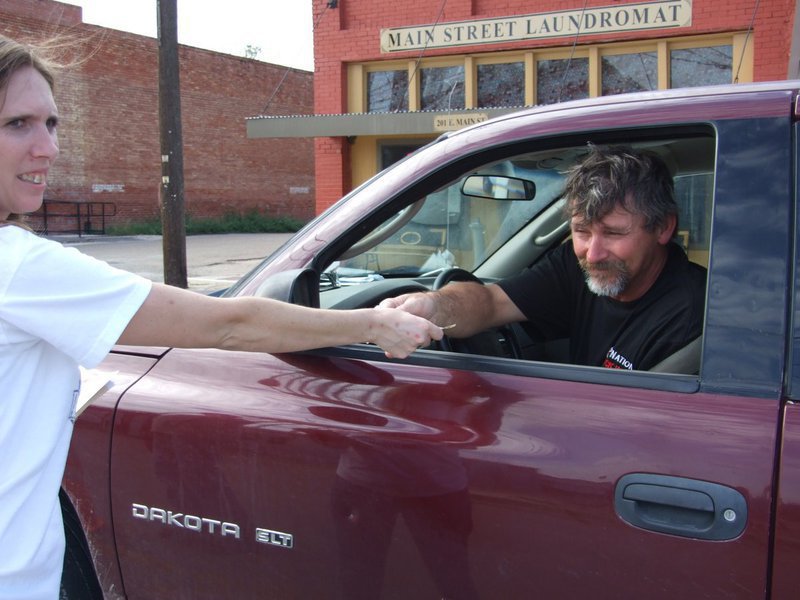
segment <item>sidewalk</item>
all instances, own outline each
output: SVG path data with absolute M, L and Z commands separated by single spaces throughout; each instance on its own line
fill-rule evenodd
M 253 268 L 290 238 L 293 234 L 221 234 L 217 235 L 194 235 L 186 237 L 188 283 L 189 289 L 201 292 L 215 291 L 229 286 Z M 163 244 L 161 236 L 128 236 L 122 237 L 100 236 L 50 236 L 50 238 L 117 267 L 139 274 L 153 281 L 163 282 Z

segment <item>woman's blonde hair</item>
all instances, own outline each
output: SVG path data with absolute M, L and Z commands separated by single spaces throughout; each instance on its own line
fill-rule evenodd
M 45 58 L 46 51 L 44 43 L 41 47 L 21 43 L 0 34 L 0 90 L 4 92 L 11 76 L 21 68 L 32 67 L 38 71 L 45 79 L 52 90 L 55 84 L 54 72 L 56 68 L 54 63 Z
M 52 90 L 54 89 L 56 64 L 46 58 L 46 43 L 40 47 L 21 43 L 0 34 L 0 109 L 3 106 L 9 80 L 16 72 L 23 68 L 32 67 L 42 75 Z M 11 214 L 4 221 L 0 219 L 0 225 L 11 223 L 20 224 L 24 219 L 24 215 Z

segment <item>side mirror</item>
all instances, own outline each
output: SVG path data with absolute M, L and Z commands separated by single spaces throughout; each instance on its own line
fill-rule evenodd
M 319 295 L 319 276 L 313 269 L 294 269 L 275 274 L 264 281 L 259 287 L 256 293 L 257 296 L 270 298 L 282 301 L 314 308 L 319 308 L 320 304 Z

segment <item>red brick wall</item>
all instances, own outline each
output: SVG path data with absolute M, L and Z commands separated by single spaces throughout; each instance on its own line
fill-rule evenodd
M 59 107 L 61 156 L 52 172 L 47 197 L 61 200 L 106 201 L 115 203 L 118 221 L 158 217 L 161 170 L 158 116 L 158 52 L 156 39 L 82 24 L 80 8 L 48 0 L 4 0 L 0 5 L 0 34 L 31 41 L 56 33 L 81 38 L 83 61 L 58 74 L 55 97 Z M 289 216 L 307 221 L 314 213 L 314 142 L 308 139 L 247 139 L 245 119 L 256 115 L 310 113 L 313 109 L 313 73 L 265 63 L 181 45 L 179 52 L 186 211 L 194 217 L 219 216 L 227 212 L 241 213 L 256 209 L 272 216 Z M 265 113 L 265 104 L 285 74 L 285 80 Z M 125 191 L 104 191 L 114 186 Z
M 319 59 L 329 56 L 345 63 L 387 59 L 380 53 L 379 34 L 383 28 L 435 23 L 442 3 L 425 0 L 407 0 L 403 2 L 379 3 L 372 0 L 342 0 L 338 9 L 325 9 L 326 0 L 314 0 L 315 20 L 326 10 L 317 26 L 315 45 L 318 73 L 315 83 L 317 90 L 327 88 L 327 83 L 321 75 Z M 586 36 L 578 42 L 582 45 L 622 40 L 645 39 L 748 30 L 758 0 L 693 0 L 692 27 L 683 29 L 661 30 Z M 756 76 L 758 80 L 785 79 L 795 8 L 794 0 L 761 0 L 753 28 Z M 525 0 L 448 0 L 439 21 L 446 22 L 579 9 L 584 5 L 578 0 L 540 0 L 535 3 Z M 545 39 L 482 45 L 474 51 L 485 52 L 525 48 L 569 46 L 573 39 L 558 40 Z M 426 56 L 464 54 L 465 47 L 449 49 L 427 50 Z M 619 4 L 621 0 L 588 0 L 587 8 Z M 391 58 L 417 58 L 419 51 L 392 53 Z M 318 109 L 323 98 L 317 98 Z
M 579 9 L 584 5 L 580 0 L 540 0 L 534 3 L 529 0 L 448 0 L 446 4 L 439 0 L 406 0 L 402 2 L 376 2 L 372 0 L 340 0 L 338 9 L 326 8 L 328 0 L 313 0 L 315 24 L 315 113 L 345 113 L 344 86 L 344 72 L 347 63 L 404 58 L 417 59 L 419 51 L 394 53 L 389 57 L 380 53 L 379 35 L 382 28 L 436 23 L 442 4 L 446 7 L 438 21 L 446 22 Z M 752 40 L 754 51 L 754 80 L 762 81 L 786 78 L 794 18 L 795 4 L 793 0 L 761 0 L 753 25 Z M 579 40 L 579 45 L 622 40 L 648 39 L 720 32 L 746 31 L 750 24 L 757 0 L 693 0 L 692 26 L 683 30 L 655 31 L 607 35 L 591 35 Z M 317 179 L 317 211 L 326 208 L 349 189 L 343 168 L 335 163 L 341 155 L 335 143 L 318 141 L 316 157 Z M 485 52 L 525 48 L 567 46 L 573 43 L 570 39 L 527 41 L 479 46 L 475 52 Z M 469 48 L 426 50 L 426 56 L 464 54 Z M 615 5 L 620 0 L 588 0 L 588 7 Z M 320 181 L 324 175 L 325 185 Z

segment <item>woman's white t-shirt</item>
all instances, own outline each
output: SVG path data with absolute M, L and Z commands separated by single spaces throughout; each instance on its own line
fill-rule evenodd
M 54 242 L 45 240 L 17 226 L 0 226 L 0 600 L 57 599 L 63 561 L 64 535 L 58 496 L 70 440 L 80 382 L 78 364 L 91 369 L 103 360 L 149 293 L 152 283 Z

